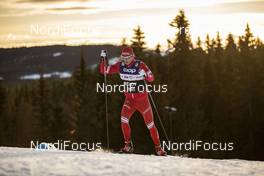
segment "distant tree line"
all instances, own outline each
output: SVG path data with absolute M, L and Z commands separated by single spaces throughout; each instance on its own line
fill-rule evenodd
M 164 55 L 159 43 L 155 50 L 147 50 L 144 33 L 139 26 L 134 29 L 134 36 L 129 44 L 124 37 L 121 45 L 131 45 L 139 58 L 146 62 L 156 76 L 155 84 L 168 84 L 168 92 L 164 94 L 158 93 L 153 95 L 166 130 L 172 142 L 187 142 L 191 140 L 201 140 L 207 142 L 216 142 L 220 143 L 234 142 L 234 151 L 178 151 L 179 154 L 187 154 L 192 157 L 217 158 L 239 158 L 259 160 L 264 160 L 264 153 L 262 148 L 264 143 L 264 46 L 261 40 L 253 35 L 247 23 L 244 35 L 239 36 L 237 43 L 231 32 L 224 41 L 218 32 L 214 38 L 208 34 L 204 43 L 198 36 L 197 43 L 192 43 L 189 31 L 189 23 L 182 9 L 169 25 L 176 30 L 174 39 L 168 40 L 168 48 L 172 48 Z M 68 139 L 74 141 L 102 142 L 106 147 L 106 128 L 104 103 L 104 93 L 96 93 L 96 82 L 103 83 L 103 76 L 99 74 L 97 70 L 87 69 L 83 54 L 79 66 L 75 69 L 72 78 L 60 80 L 55 78 L 44 79 L 42 75 L 39 80 L 11 87 L 6 85 L 1 80 L 0 87 L 0 145 L 29 147 L 31 140 L 37 140 L 51 142 Z M 124 98 L 121 93 L 109 93 L 109 115 L 110 147 L 116 149 L 122 146 L 123 139 L 120 124 L 120 112 Z M 137 153 L 153 153 L 153 145 L 143 120 L 139 113 L 135 113 L 131 121 L 133 139 Z M 116 83 L 120 81 L 117 74 L 107 78 L 109 83 Z M 177 111 L 172 113 L 165 110 L 165 106 L 177 107 Z M 165 139 L 159 123 L 155 116 L 156 124 L 160 131 L 161 139 Z

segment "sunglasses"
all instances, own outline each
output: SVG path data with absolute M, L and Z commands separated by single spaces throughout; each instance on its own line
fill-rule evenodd
M 120 59 L 121 61 L 125 61 L 129 60 L 132 56 L 131 55 L 127 56 L 123 56 L 121 55 Z

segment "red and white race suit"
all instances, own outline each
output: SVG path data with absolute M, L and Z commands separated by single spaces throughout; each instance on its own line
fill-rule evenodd
M 136 110 L 140 112 L 144 119 L 146 125 L 150 132 L 153 141 L 156 146 L 160 145 L 160 141 L 158 132 L 153 120 L 153 114 L 151 105 L 149 101 L 148 94 L 146 91 L 142 92 L 134 91 L 125 92 L 125 101 L 122 108 L 121 115 L 121 126 L 125 142 L 131 142 L 131 130 L 129 125 L 129 121 L 131 117 Z M 118 62 L 112 65 L 107 65 L 107 62 L 104 58 L 100 63 L 99 69 L 101 74 L 112 74 L 119 73 L 121 79 L 125 82 L 132 83 L 137 85 L 141 85 L 145 83 L 144 80 L 148 82 L 154 82 L 154 77 L 151 71 L 144 62 L 134 59 L 128 66 L 122 62 Z

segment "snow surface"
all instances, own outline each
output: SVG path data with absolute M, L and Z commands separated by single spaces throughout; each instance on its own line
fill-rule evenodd
M 125 176 L 129 175 L 138 176 L 144 176 L 148 175 L 155 176 L 194 176 L 192 175 L 201 176 L 207 175 L 212 176 L 249 176 L 253 175 L 264 176 L 264 162 L 258 161 L 249 161 L 236 159 L 232 160 L 199 159 L 175 157 L 175 156 L 160 157 L 151 155 L 119 154 L 108 153 L 103 151 L 85 152 L 52 150 L 48 151 L 40 151 L 24 148 L 0 147 L 0 176 L 25 176 L 29 175 L 36 176 L 48 175 L 59 176 Z

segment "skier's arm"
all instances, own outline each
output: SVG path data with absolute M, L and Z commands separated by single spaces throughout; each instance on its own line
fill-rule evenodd
M 101 74 L 111 74 L 118 73 L 119 71 L 119 65 L 118 61 L 116 64 L 110 66 L 108 65 L 107 52 L 106 50 L 101 50 L 101 52 L 100 57 L 101 57 L 99 66 L 99 70 Z
M 119 73 L 119 65 L 120 63 L 118 62 L 112 65 L 108 65 L 107 62 L 107 60 L 105 59 L 101 59 L 99 67 L 100 71 L 101 74 L 105 74 L 103 73 L 110 74 Z
M 154 76 L 151 71 L 148 67 L 144 62 L 141 62 L 140 66 L 141 72 L 142 72 L 146 75 L 145 76 L 146 81 L 151 82 L 155 81 L 154 80 Z

